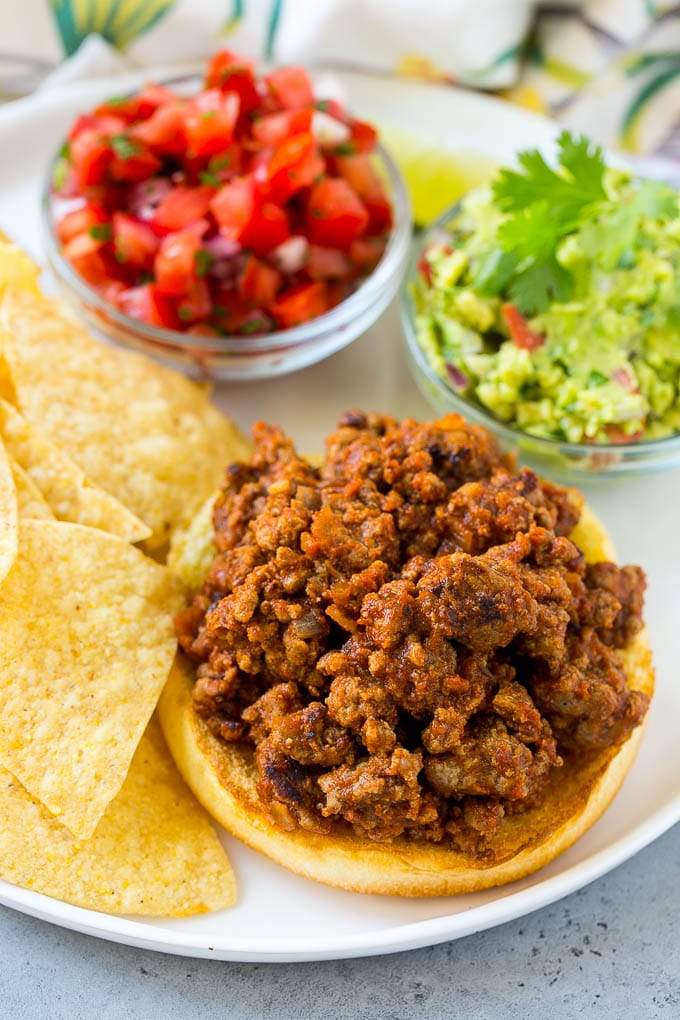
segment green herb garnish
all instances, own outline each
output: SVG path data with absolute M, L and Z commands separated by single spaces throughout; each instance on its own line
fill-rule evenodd
M 106 223 L 98 223 L 100 224 L 95 224 L 89 227 L 88 233 L 93 239 L 106 242 L 110 240 L 112 236 L 112 228 L 110 224 Z
M 194 259 L 197 275 L 201 277 L 205 276 L 213 265 L 214 259 L 213 255 L 208 251 L 204 249 L 198 249 L 194 255 Z
M 111 136 L 109 141 L 112 148 L 116 155 L 121 159 L 126 161 L 139 154 L 142 150 L 140 144 L 128 135 L 122 133 Z

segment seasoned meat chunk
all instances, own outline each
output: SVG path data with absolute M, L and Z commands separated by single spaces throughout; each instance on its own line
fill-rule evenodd
M 332 767 L 353 758 L 355 745 L 350 733 L 331 719 L 325 704 L 314 700 L 304 708 L 278 719 L 272 730 L 272 742 L 289 757 L 304 765 Z
M 600 636 L 605 643 L 617 648 L 624 648 L 640 630 L 643 625 L 642 612 L 646 580 L 643 572 L 638 566 L 625 566 L 621 568 L 611 562 L 600 562 L 593 564 L 589 564 L 586 571 L 586 583 L 590 591 L 608 592 L 616 601 L 620 608 L 610 626 L 599 626 Z
M 586 629 L 568 634 L 566 659 L 555 674 L 538 668 L 530 683 L 530 689 L 538 708 L 548 721 L 564 748 L 588 750 L 621 744 L 629 737 L 633 729 L 640 724 L 648 707 L 649 699 L 647 694 L 629 689 L 619 654 L 603 643 L 594 630 Z
M 417 820 L 420 808 L 420 790 L 418 775 L 422 767 L 422 756 L 418 753 L 412 753 L 401 746 L 389 754 L 373 754 L 369 759 L 359 762 L 354 766 L 343 765 L 321 777 L 319 785 L 327 799 L 322 811 L 324 817 L 342 816 L 360 834 L 376 840 L 396 837 Z
M 303 702 L 297 684 L 290 682 L 275 685 L 266 691 L 242 712 L 242 720 L 248 724 L 250 737 L 254 744 L 259 744 L 269 736 L 276 724 L 292 713 L 297 712 L 302 706 Z

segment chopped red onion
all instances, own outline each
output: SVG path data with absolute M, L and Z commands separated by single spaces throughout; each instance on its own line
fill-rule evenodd
M 242 335 L 247 335 L 254 336 L 266 334 L 272 331 L 275 325 L 274 321 L 267 313 L 260 309 L 253 309 L 242 319 L 239 331 Z
M 312 125 L 311 129 L 314 136 L 322 147 L 334 147 L 342 144 L 348 141 L 351 136 L 351 131 L 349 127 L 333 117 L 324 112 L 317 110 L 313 113 L 312 120 Z
M 143 221 L 148 221 L 152 219 L 156 209 L 161 202 L 172 189 L 172 186 L 167 178 L 156 177 L 138 183 L 131 189 L 129 200 L 129 208 L 131 213 Z
M 277 247 L 271 254 L 270 259 L 284 274 L 292 274 L 298 272 L 305 264 L 308 256 L 309 242 L 303 235 L 293 235 Z
M 229 259 L 241 253 L 242 249 L 240 244 L 235 240 L 223 237 L 221 234 L 215 234 L 214 236 L 204 241 L 202 246 L 216 259 Z
M 469 384 L 469 379 L 462 371 L 452 364 L 448 363 L 446 367 L 447 374 L 452 384 L 458 389 L 466 389 Z

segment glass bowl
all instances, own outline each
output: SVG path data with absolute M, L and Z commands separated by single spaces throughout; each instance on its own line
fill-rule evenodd
M 393 228 L 380 262 L 351 295 L 330 311 L 303 325 L 259 336 L 226 336 L 204 337 L 152 326 L 126 315 L 95 291 L 73 268 L 61 254 L 55 228 L 55 212 L 64 201 L 53 195 L 51 185 L 53 171 L 60 154 L 55 154 L 48 171 L 41 202 L 43 226 L 48 262 L 63 296 L 92 331 L 119 344 L 137 349 L 195 377 L 210 380 L 254 380 L 278 376 L 299 370 L 323 359 L 351 343 L 371 327 L 396 295 L 408 261 L 412 224 L 409 196 L 400 171 L 385 149 L 379 144 L 376 148 L 377 169 L 386 183 L 393 208 Z M 194 76 L 165 82 L 188 92 L 200 81 Z
M 505 449 L 517 449 L 521 460 L 566 480 L 593 480 L 611 475 L 641 474 L 680 466 L 680 434 L 666 438 L 627 444 L 585 444 L 534 436 L 503 423 L 482 406 L 458 393 L 432 366 L 417 339 L 415 325 L 415 310 L 412 293 L 418 270 L 417 264 L 425 248 L 433 241 L 441 238 L 442 232 L 461 207 L 458 200 L 415 239 L 401 293 L 400 310 L 411 372 L 422 394 L 438 413 L 457 412 L 470 421 L 484 426 L 496 434 Z

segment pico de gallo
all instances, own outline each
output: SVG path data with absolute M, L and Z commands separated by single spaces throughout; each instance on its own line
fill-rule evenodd
M 378 136 L 373 126 L 354 118 L 335 100 L 317 100 L 307 71 L 297 67 L 281 68 L 259 77 L 247 59 L 223 50 L 210 59 L 201 91 L 187 98 L 165 85 L 147 84 L 136 94 L 113 97 L 75 120 L 53 172 L 53 193 L 68 206 L 56 220 L 56 234 L 64 256 L 83 279 L 124 313 L 155 326 L 205 336 L 262 334 L 297 326 L 325 313 L 349 295 L 382 258 L 392 224 L 392 206 L 372 159 Z

